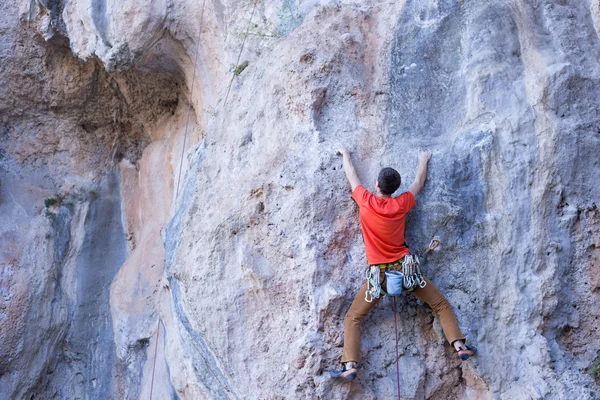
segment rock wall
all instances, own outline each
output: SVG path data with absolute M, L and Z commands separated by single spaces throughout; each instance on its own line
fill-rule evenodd
M 435 234 L 443 243 L 423 268 L 453 305 L 468 340 L 479 348 L 479 356 L 462 364 L 445 343 L 438 319 L 429 308 L 410 296 L 399 298 L 399 358 L 402 398 L 589 399 L 599 397 L 600 333 L 598 329 L 600 281 L 599 157 L 600 151 L 600 4 L 596 1 L 368 1 L 235 0 L 134 2 L 83 0 L 56 2 L 12 0 L 1 5 L 0 140 L 0 398 L 184 398 L 188 399 L 389 398 L 396 396 L 394 315 L 388 298 L 364 321 L 360 379 L 349 385 L 328 380 L 327 370 L 339 361 L 343 339 L 343 316 L 362 281 L 365 259 L 356 210 L 334 148 L 337 141 L 350 147 L 362 183 L 371 190 L 380 167 L 393 166 L 403 174 L 403 191 L 413 179 L 418 149 L 433 151 L 427 183 L 407 221 L 407 242 L 419 252 Z

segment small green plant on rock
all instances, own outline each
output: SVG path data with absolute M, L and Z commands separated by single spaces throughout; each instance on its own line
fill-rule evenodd
M 234 76 L 238 76 L 248 67 L 249 63 L 248 61 L 245 61 L 243 62 L 233 69 L 233 72 Z
M 589 372 L 592 378 L 596 379 L 596 380 L 600 379 L 600 353 L 596 358 L 593 363 L 590 367 Z
M 298 27 L 302 22 L 302 17 L 299 13 L 297 3 L 291 0 L 284 0 L 279 13 L 279 24 L 277 28 L 277 34 L 279 37 L 286 36 Z
M 265 16 L 265 9 L 264 2 L 256 2 L 256 0 L 252 0 L 248 2 L 249 8 L 242 19 L 242 30 L 234 35 L 240 39 L 245 39 L 249 37 L 253 37 L 260 40 L 269 40 L 278 39 L 282 37 L 281 29 L 277 29 L 279 28 Z M 250 17 L 252 15 L 249 10 L 255 7 L 257 8 L 256 13 L 260 17 L 254 17 L 251 21 Z M 280 14 L 284 13 L 287 11 L 285 3 Z M 278 16 L 281 18 L 282 14 Z
M 58 199 L 54 198 L 48 198 L 44 200 L 45 207 L 48 208 L 52 207 L 53 206 L 58 205 L 59 202 Z
M 48 198 L 44 200 L 45 207 L 45 216 L 48 218 L 52 219 L 56 218 L 56 213 L 54 209 L 56 207 L 60 206 L 61 200 L 60 198 Z

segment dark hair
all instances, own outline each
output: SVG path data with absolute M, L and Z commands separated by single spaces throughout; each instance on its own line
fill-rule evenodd
M 390 195 L 394 193 L 400 186 L 401 182 L 401 177 L 399 173 L 395 169 L 388 167 L 381 170 L 378 176 L 379 188 L 382 194 L 386 195 Z

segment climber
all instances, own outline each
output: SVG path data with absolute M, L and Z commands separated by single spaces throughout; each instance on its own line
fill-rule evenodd
M 431 156 L 431 152 L 419 152 L 416 178 L 407 191 L 396 197 L 391 196 L 400 187 L 401 179 L 400 174 L 392 168 L 381 169 L 375 184 L 376 194 L 371 193 L 362 186 L 351 160 L 349 151 L 340 145 L 336 151 L 342 155 L 345 174 L 352 188 L 352 197 L 359 207 L 360 220 L 366 252 L 368 265 L 379 265 L 381 288 L 386 289 L 384 270 L 392 264 L 397 270 L 406 255 L 410 254 L 404 240 L 405 216 L 416 205 L 415 198 L 425 184 L 428 163 Z M 360 325 L 362 321 L 378 302 L 380 298 L 373 298 L 370 303 L 365 297 L 368 286 L 366 281 L 355 297 L 345 317 L 344 324 L 344 343 L 341 369 L 330 371 L 331 377 L 352 380 L 356 378 L 360 352 Z M 474 354 L 474 349 L 465 345 L 465 338 L 459 327 L 454 313 L 448 301 L 425 276 L 426 285 L 417 288 L 411 293 L 429 305 L 438 315 L 446 338 L 456 351 L 461 360 L 466 360 Z

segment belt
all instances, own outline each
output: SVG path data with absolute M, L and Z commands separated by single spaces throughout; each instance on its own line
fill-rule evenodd
M 379 267 L 380 269 L 395 268 L 401 266 L 403 261 L 404 257 L 396 261 L 390 263 L 378 264 L 373 264 Z

